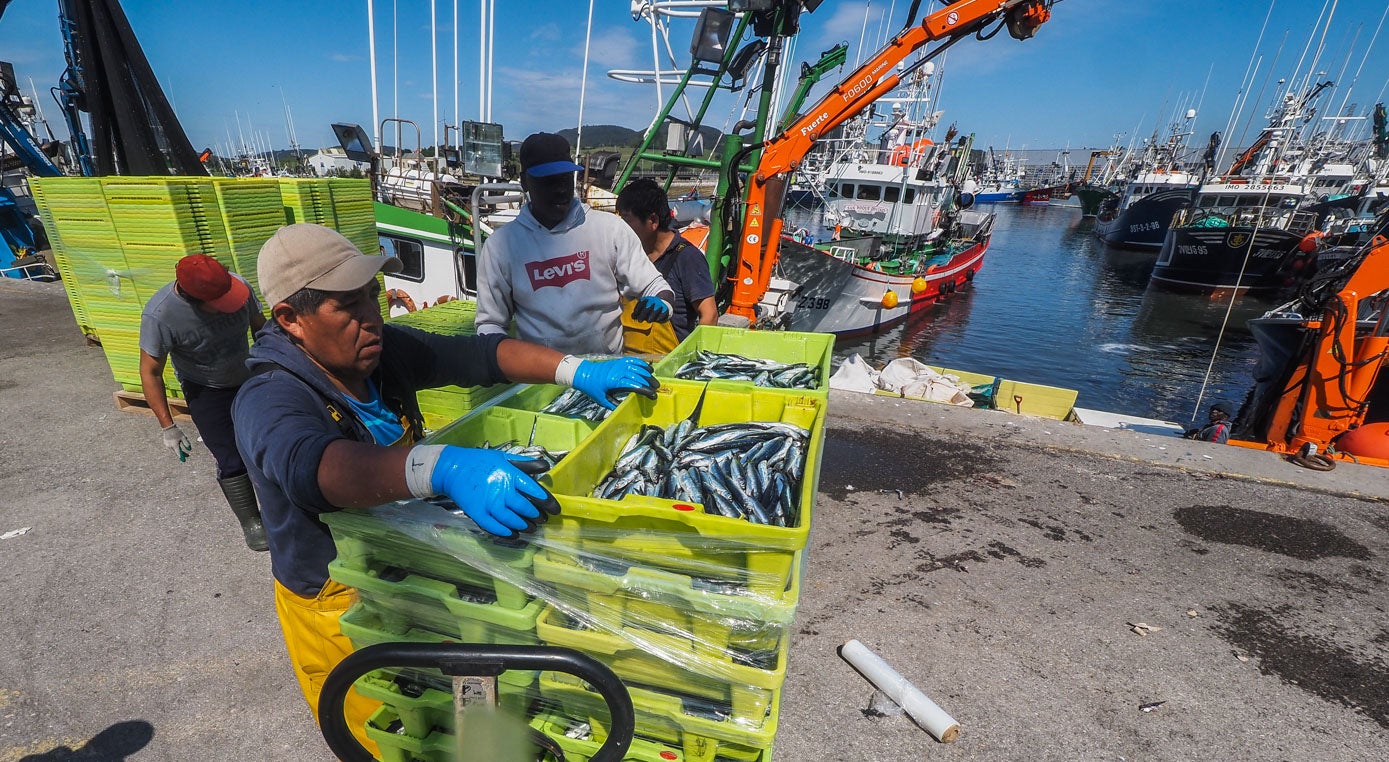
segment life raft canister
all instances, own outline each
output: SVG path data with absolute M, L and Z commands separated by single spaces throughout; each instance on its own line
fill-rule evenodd
M 1298 245 L 1298 250 L 1303 253 L 1312 253 L 1316 251 L 1320 241 L 1326 234 L 1322 231 L 1313 231 L 1302 238 Z

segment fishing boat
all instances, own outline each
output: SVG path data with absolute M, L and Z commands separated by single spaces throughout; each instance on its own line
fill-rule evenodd
M 1320 215 L 1309 207 L 1330 191 L 1349 186 L 1355 174 L 1355 167 L 1337 159 L 1344 146 L 1327 142 L 1312 146 L 1300 136 L 1316 100 L 1333 85 L 1328 81 L 1282 96 L 1257 140 L 1233 162 L 1228 172 L 1198 187 L 1193 205 L 1176 214 L 1162 246 L 1151 277 L 1153 284 L 1178 290 L 1268 292 L 1292 286 L 1308 267 L 1314 249 L 1302 244 L 1316 230 Z
M 996 156 L 991 146 L 989 150 L 990 160 L 986 168 L 974 180 L 975 187 L 971 188 L 976 203 L 1020 203 L 1026 190 L 1020 185 L 1026 172 L 1022 163 L 1013 157 L 1010 151 L 1005 150 L 1002 157 Z
M 1156 130 L 1132 166 L 1124 182 L 1122 194 L 1101 207 L 1095 223 L 1094 233 L 1107 244 L 1129 248 L 1156 249 L 1162 247 L 1174 214 L 1191 205 L 1201 178 L 1185 169 L 1187 140 L 1192 133 L 1189 126 L 1196 117 L 1196 111 L 1192 109 L 1186 112 L 1184 123 L 1173 123 L 1166 140 L 1159 140 Z M 1219 144 L 1218 134 L 1211 137 L 1211 150 Z

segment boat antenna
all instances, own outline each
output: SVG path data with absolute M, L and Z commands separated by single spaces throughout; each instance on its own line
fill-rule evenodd
M 439 112 L 438 83 L 438 57 L 437 4 L 436 0 L 430 0 L 431 61 L 432 71 L 433 138 L 432 161 L 434 173 L 439 174 Z
M 372 123 L 376 146 L 379 151 L 381 141 L 378 92 L 377 76 L 376 43 L 374 12 L 374 0 L 367 0 L 369 47 L 370 75 L 371 79 Z M 240 130 L 239 116 L 238 125 Z
M 861 62 L 864 45 L 864 41 L 866 34 L 866 29 L 872 5 L 872 0 L 866 0 L 864 12 L 864 18 L 861 27 L 861 32 L 859 42 L 855 52 L 855 57 L 854 68 L 856 71 Z
M 1221 134 L 1229 136 L 1237 121 L 1247 99 L 1248 89 L 1256 76 L 1257 68 L 1263 57 L 1258 52 L 1267 30 L 1272 13 L 1276 4 L 1276 0 L 1271 0 L 1258 36 L 1251 52 L 1251 56 L 1235 99 L 1235 104 Z M 1216 158 L 1214 166 L 1218 167 L 1223 165 L 1224 156 L 1230 141 L 1226 141 L 1222 146 Z
M 1342 102 L 1341 110 L 1344 111 L 1353 90 L 1377 42 L 1386 20 L 1389 16 L 1389 4 L 1386 4 L 1385 9 L 1363 55 L 1355 73 L 1350 82 Z
M 589 0 L 587 24 L 585 37 L 584 54 L 581 78 L 581 85 L 579 103 L 577 135 L 575 149 L 576 157 L 581 155 L 583 130 L 583 117 L 586 95 L 586 88 L 590 49 L 594 4 L 594 0 Z M 659 70 L 657 74 L 659 78 Z

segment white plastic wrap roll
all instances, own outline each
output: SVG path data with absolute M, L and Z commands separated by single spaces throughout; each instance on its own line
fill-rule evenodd
M 857 640 L 849 640 L 840 649 L 841 656 L 858 670 L 872 683 L 895 702 L 924 729 L 940 742 L 947 743 L 955 741 L 959 734 L 959 723 L 878 656 Z

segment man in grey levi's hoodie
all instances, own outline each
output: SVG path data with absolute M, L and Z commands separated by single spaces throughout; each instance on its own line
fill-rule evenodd
M 593 211 L 575 197 L 575 173 L 583 169 L 571 160 L 569 142 L 556 134 L 538 133 L 527 138 L 520 148 L 521 183 L 530 198 L 515 221 L 493 232 L 480 251 L 480 279 L 476 325 L 479 335 L 506 334 L 514 318 L 519 338 L 570 354 L 619 354 L 623 351 L 622 299 L 638 300 L 632 316 L 638 321 L 667 322 L 672 314 L 673 291 L 650 261 L 633 231 L 616 215 Z

